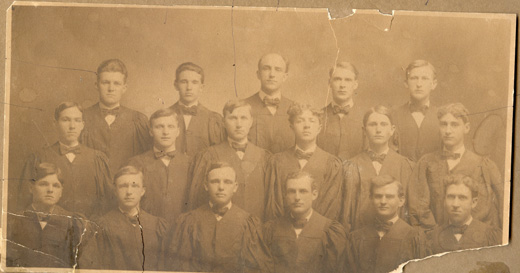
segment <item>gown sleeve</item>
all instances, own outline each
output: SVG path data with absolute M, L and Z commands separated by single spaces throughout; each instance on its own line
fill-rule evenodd
M 36 176 L 36 168 L 41 162 L 41 158 L 39 153 L 32 153 L 27 159 L 23 168 L 22 173 L 20 177 L 19 183 L 13 188 L 12 193 L 10 187 L 8 193 L 10 202 L 7 204 L 10 206 L 9 211 L 13 212 L 16 211 L 21 211 L 27 207 L 32 201 L 32 195 L 30 192 L 30 185 L 34 180 Z
M 266 193 L 266 197 L 265 220 L 271 220 L 281 216 L 284 214 L 283 196 L 282 187 L 280 180 L 280 170 L 279 170 L 281 163 L 279 159 L 281 154 L 274 154 L 268 161 L 266 165 L 265 177 Z
M 203 204 L 207 202 L 207 195 L 204 186 L 207 170 L 211 163 L 211 155 L 209 150 L 205 150 L 195 155 L 190 164 L 189 169 L 189 181 L 191 181 L 188 188 L 188 208 L 192 210 L 197 208 Z
M 324 244 L 326 246 L 325 253 L 326 256 L 324 260 L 326 268 L 325 272 L 335 272 L 340 273 L 346 271 L 346 266 L 345 262 L 347 255 L 347 241 L 345 229 L 339 222 L 333 221 L 327 231 L 325 232 L 326 236 L 324 237 L 326 241 Z
M 436 224 L 434 216 L 430 208 L 430 190 L 428 184 L 427 172 L 428 164 L 427 158 L 423 157 L 418 163 L 412 174 L 408 184 L 408 198 L 409 204 L 408 208 L 410 217 L 410 224 L 413 226 L 420 226 L 426 230 L 431 230 Z
M 350 231 L 355 224 L 355 217 L 357 209 L 358 199 L 360 195 L 360 186 L 361 180 L 359 172 L 357 165 L 353 162 L 347 160 L 343 162 L 343 179 L 344 183 L 343 188 L 343 200 L 342 216 L 339 222 L 344 226 L 346 231 Z
M 112 208 L 116 206 L 117 202 L 114 193 L 113 185 L 112 180 L 112 176 L 108 162 L 108 159 L 103 152 L 96 151 L 96 155 L 95 159 L 96 163 L 95 166 L 96 170 L 95 170 L 97 186 L 97 197 L 96 208 L 93 210 L 97 217 L 98 217 L 106 213 Z
M 346 201 L 344 180 L 343 179 L 343 168 L 341 160 L 339 158 L 330 156 L 327 165 L 326 176 L 324 177 L 323 184 L 320 186 L 318 198 L 316 202 L 316 210 L 326 217 L 333 220 L 342 221 L 342 210 Z
M 493 202 L 491 205 L 495 206 L 497 210 L 499 222 L 497 227 L 502 228 L 503 226 L 503 221 L 504 217 L 503 213 L 504 209 L 504 181 L 496 165 L 493 161 L 488 158 L 484 158 L 482 165 L 482 173 L 487 184 L 491 186 L 492 192 L 492 198 Z
M 143 114 L 138 112 L 134 118 L 135 129 L 134 152 L 134 156 L 145 152 L 152 148 L 152 144 L 153 142 L 149 132 L 150 130 L 148 118 Z
M 209 129 L 208 127 L 210 147 L 211 146 L 221 143 L 224 140 L 226 139 L 226 133 L 223 124 L 222 117 L 220 114 L 216 113 L 212 113 L 210 116 L 209 125 L 208 123 Z
M 192 265 L 194 260 L 195 262 L 197 257 L 196 249 L 194 249 L 196 242 L 201 242 L 197 231 L 194 227 L 194 220 L 191 212 L 188 212 L 179 216 L 170 233 L 167 239 L 165 249 L 166 256 L 165 259 L 165 269 L 173 271 L 193 271 Z
M 251 216 L 246 220 L 246 230 L 244 236 L 243 245 L 241 251 L 241 258 L 244 266 L 245 272 L 274 272 L 274 263 L 269 249 L 263 237 L 261 221 L 257 217 Z

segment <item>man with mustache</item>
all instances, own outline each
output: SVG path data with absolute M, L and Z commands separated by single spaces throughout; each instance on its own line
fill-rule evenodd
M 236 172 L 238 187 L 237 191 L 233 196 L 233 203 L 239 206 L 251 214 L 260 218 L 264 217 L 265 197 L 266 190 L 264 183 L 265 169 L 270 153 L 248 141 L 247 137 L 253 122 L 253 118 L 251 112 L 251 106 L 243 100 L 232 100 L 227 102 L 223 109 L 223 123 L 228 136 L 227 140 L 221 143 L 210 147 L 204 152 L 199 154 L 194 160 L 189 172 L 192 177 L 189 198 L 189 206 L 194 209 L 208 202 L 208 197 L 204 189 L 205 179 L 205 174 L 212 163 L 220 161 L 229 163 Z
M 445 211 L 448 216 L 448 222 L 435 228 L 431 235 L 431 244 L 433 253 L 451 252 L 452 251 L 498 245 L 501 243 L 501 230 L 496 227 L 493 227 L 480 221 L 472 217 L 472 210 L 478 205 L 479 191 L 478 186 L 471 177 L 460 174 L 455 174 L 446 177 L 444 180 L 445 193 L 444 198 L 444 207 Z

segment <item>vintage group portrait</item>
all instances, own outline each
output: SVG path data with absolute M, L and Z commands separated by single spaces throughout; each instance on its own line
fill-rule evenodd
M 8 9 L 6 73 L 4 161 L 3 170 L 1 269 L 12 271 L 82 271 L 265 272 L 389 273 L 408 261 L 448 252 L 503 245 L 509 243 L 516 16 L 503 14 L 396 12 L 392 16 L 357 9 L 350 17 L 333 20 L 326 9 L 305 9 L 178 6 L 174 7 L 20 2 Z

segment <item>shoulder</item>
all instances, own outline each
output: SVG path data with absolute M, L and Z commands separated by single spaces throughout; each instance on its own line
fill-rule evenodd
M 107 156 L 102 152 L 98 150 L 94 149 L 82 144 L 80 144 L 81 146 L 81 152 L 82 154 L 91 155 L 96 157 L 96 159 L 108 160 Z
M 84 109 L 83 112 L 85 114 L 89 115 L 95 112 L 100 110 L 99 103 L 97 103 L 89 107 Z
M 143 120 L 147 121 L 149 119 L 144 114 L 136 110 L 134 110 L 124 106 L 121 106 L 121 112 L 125 114 L 130 115 L 136 119 Z

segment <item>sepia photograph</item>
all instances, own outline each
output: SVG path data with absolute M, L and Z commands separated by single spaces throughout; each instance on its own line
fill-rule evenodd
M 516 16 L 509 14 L 394 11 L 390 16 L 374 10 L 356 10 L 346 18 L 332 19 L 327 9 L 80 4 L 17 2 L 7 12 L 3 170 L 1 270 L 8 271 L 80 271 L 261 272 L 324 272 L 389 273 L 408 261 L 450 252 L 506 245 L 510 239 L 510 221 Z M 503 268 L 502 264 L 482 262 L 477 266 Z

